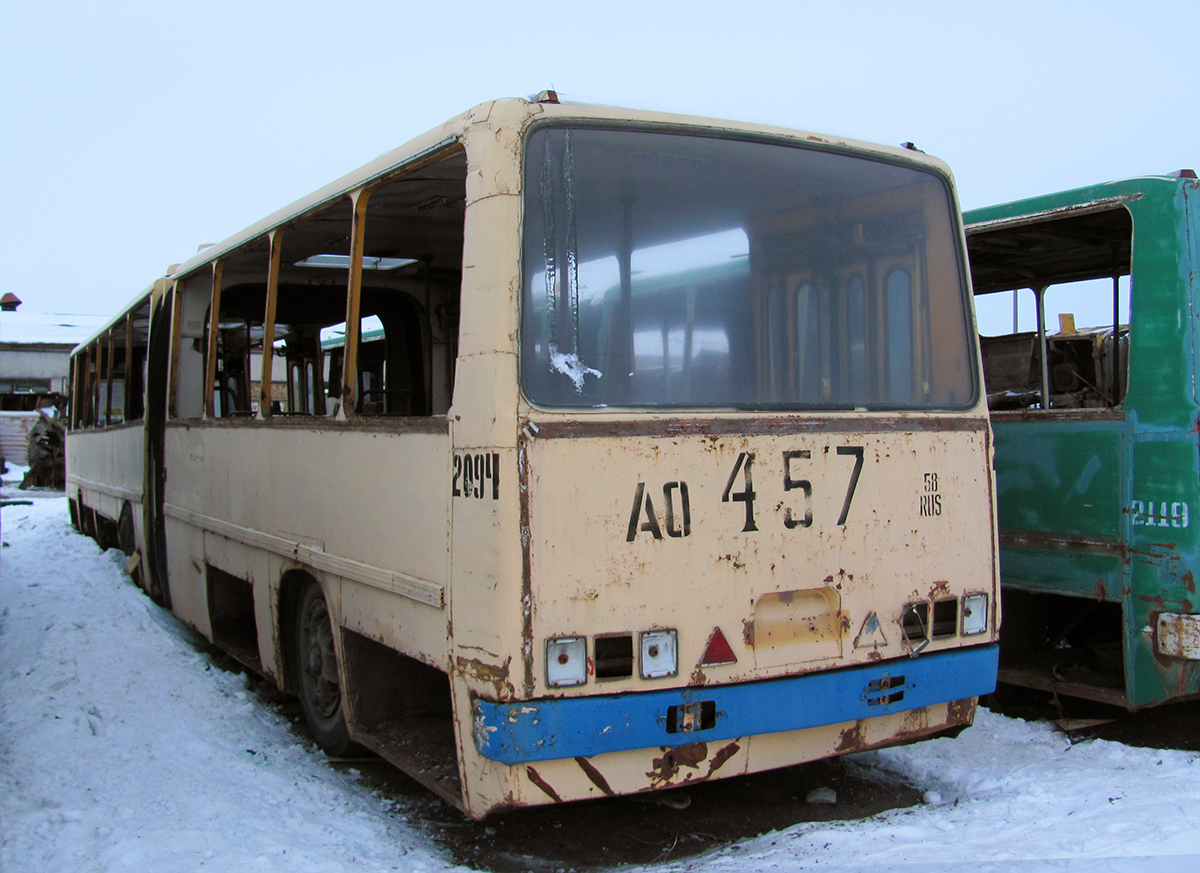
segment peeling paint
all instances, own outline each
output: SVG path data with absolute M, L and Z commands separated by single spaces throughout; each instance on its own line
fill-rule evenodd
M 865 735 L 865 721 L 860 719 L 854 722 L 853 726 L 843 729 L 840 735 L 835 751 L 839 753 L 844 753 L 856 751 L 866 746 Z
M 594 784 L 608 797 L 617 796 L 603 775 L 587 758 L 577 756 L 574 760 L 588 777 L 590 781 Z
M 468 659 L 460 656 L 456 660 L 456 664 L 459 674 L 480 682 L 492 685 L 498 701 L 508 701 L 515 698 L 515 690 L 509 680 L 511 657 L 507 657 L 501 665 L 488 664 L 477 658 Z
M 710 762 L 709 770 L 704 779 L 709 778 L 740 750 L 739 744 L 735 741 L 729 743 L 716 752 Z
M 531 766 L 526 766 L 526 773 L 531 782 L 541 790 L 556 803 L 563 803 L 562 799 L 559 795 L 541 776 L 535 768 Z
M 693 769 L 698 769 L 698 765 L 707 758 L 708 751 L 706 742 L 695 742 L 670 749 L 664 748 L 662 757 L 653 759 L 652 765 L 653 769 L 645 775 L 654 782 L 661 783 L 670 782 L 679 772 L 681 766 Z

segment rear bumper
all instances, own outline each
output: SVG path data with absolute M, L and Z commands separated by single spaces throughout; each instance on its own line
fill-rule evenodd
M 503 703 L 473 700 L 475 744 L 481 756 L 505 764 L 582 757 L 633 749 L 670 748 L 700 741 L 708 742 L 850 722 L 982 695 L 995 691 L 1000 647 L 991 644 L 837 670 L 743 684 Z

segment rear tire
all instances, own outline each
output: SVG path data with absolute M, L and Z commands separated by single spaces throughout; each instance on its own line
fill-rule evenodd
M 295 634 L 296 648 L 295 657 L 298 691 L 306 721 L 318 744 L 331 757 L 355 756 L 363 753 L 361 747 L 351 741 L 343 710 L 339 670 L 334 642 L 334 633 L 327 605 L 319 585 L 310 581 L 300 598 Z
M 136 538 L 131 507 L 129 503 L 125 503 L 122 508 L 117 527 L 117 546 L 127 556 L 132 556 L 136 548 Z

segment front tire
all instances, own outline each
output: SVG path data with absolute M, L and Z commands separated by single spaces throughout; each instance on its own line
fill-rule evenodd
M 343 711 L 339 669 L 334 641 L 334 633 L 327 605 L 319 585 L 311 581 L 304 591 L 298 608 L 295 638 L 296 652 L 297 686 L 306 721 L 318 744 L 330 757 L 345 757 L 362 751 L 350 739 Z

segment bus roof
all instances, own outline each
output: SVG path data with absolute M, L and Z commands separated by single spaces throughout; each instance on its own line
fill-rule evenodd
M 505 98 L 481 103 L 268 216 L 220 242 L 202 249 L 188 260 L 170 269 L 165 279 L 183 277 L 311 211 L 370 184 L 423 158 L 443 152 L 461 141 L 472 124 L 489 122 L 497 126 L 516 124 L 523 127 L 538 118 L 579 119 L 661 125 L 694 132 L 734 133 L 791 138 L 819 148 L 870 154 L 889 161 L 919 165 L 952 178 L 947 164 L 912 147 L 895 147 L 753 123 L 581 103 L 540 102 L 519 98 Z M 136 296 L 118 315 L 77 348 L 84 348 L 148 298 L 166 288 L 158 280 Z

